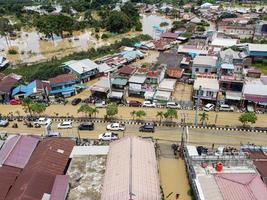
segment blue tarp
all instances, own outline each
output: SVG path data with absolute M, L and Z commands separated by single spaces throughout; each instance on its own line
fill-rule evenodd
M 12 94 L 12 96 L 14 96 L 18 94 L 25 94 L 23 95 L 27 97 L 33 94 L 35 91 L 36 93 L 36 89 L 37 85 L 36 81 L 33 81 L 27 85 L 20 85 L 13 89 Z
M 221 66 L 222 69 L 225 69 L 234 70 L 234 65 L 232 64 L 227 63 L 223 63 Z

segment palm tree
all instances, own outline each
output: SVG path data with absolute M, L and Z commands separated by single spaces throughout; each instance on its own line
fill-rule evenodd
M 96 118 L 96 114 L 100 112 L 99 111 L 95 106 L 94 108 L 92 108 L 91 112 L 94 116 L 94 118 Z
M 156 117 L 159 117 L 160 123 L 161 125 L 161 122 L 164 117 L 164 112 L 162 111 L 158 111 Z
M 29 113 L 31 117 L 32 115 L 32 105 L 33 103 L 31 99 L 27 97 L 28 98 L 24 98 L 22 104 L 23 109 L 25 113 Z
M 134 120 L 136 113 L 136 111 L 132 110 L 134 111 L 130 112 L 131 117 L 132 115 L 133 120 Z
M 135 114 L 138 119 L 140 119 L 145 116 L 146 116 L 146 114 L 144 110 L 140 110 L 135 113 Z
M 171 122 L 173 118 L 177 119 L 178 117 L 177 110 L 172 108 L 170 108 L 164 113 L 164 117 L 167 119 L 171 119 Z
M 208 119 L 208 114 L 205 112 L 204 112 L 200 114 L 199 113 L 201 124 L 202 122 L 202 127 L 205 123 L 206 126 Z

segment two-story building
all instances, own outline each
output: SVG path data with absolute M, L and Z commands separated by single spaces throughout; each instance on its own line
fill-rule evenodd
M 86 82 L 97 75 L 99 71 L 99 65 L 89 59 L 84 59 L 82 60 L 73 60 L 63 63 L 64 69 L 68 72 L 72 73 L 74 75 L 83 82 Z
M 200 95 L 200 99 L 205 101 L 216 102 L 218 98 L 219 90 L 219 83 L 217 79 L 215 78 L 203 78 L 197 77 L 195 81 L 194 80 L 193 91 L 193 98 L 196 99 L 198 98 L 198 95 Z M 201 93 L 200 91 L 199 89 L 201 89 Z
M 129 96 L 143 96 L 145 92 L 145 88 L 144 88 L 146 80 L 146 75 L 144 74 L 136 74 L 132 75 L 128 81 L 129 85 L 129 87 L 128 92 Z
M 263 58 L 267 58 L 267 44 L 248 44 L 246 48 L 247 52 L 248 55 L 255 60 L 262 60 Z
M 196 56 L 193 61 L 192 70 L 192 77 L 194 77 L 199 73 L 216 73 L 217 71 L 217 57 L 213 56 Z
M 77 93 L 78 87 L 77 87 L 80 82 L 80 81 L 75 75 L 71 74 L 62 74 L 48 80 L 49 81 L 49 85 L 51 89 L 50 91 L 50 95 L 58 96 L 62 96 L 66 97 L 74 95 Z

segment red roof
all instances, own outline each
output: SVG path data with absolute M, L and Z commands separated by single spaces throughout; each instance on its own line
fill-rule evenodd
M 65 200 L 66 195 L 68 191 L 68 189 L 69 177 L 64 175 L 59 175 L 57 176 L 56 176 L 52 190 L 50 198 L 50 200 Z
M 165 32 L 161 34 L 160 37 L 163 38 L 167 38 L 176 39 L 177 38 L 177 34 L 175 33 L 169 32 Z
M 157 72 L 159 71 L 150 71 L 152 70 L 148 71 L 147 75 L 150 77 L 157 77 L 159 73 Z
M 36 80 L 37 91 L 43 91 L 47 86 L 49 90 L 49 86 L 50 87 L 48 82 L 43 81 L 39 80 Z
M 220 190 L 223 197 L 223 199 L 232 200 L 266 200 L 267 194 L 267 187 L 262 181 L 258 173 L 219 173 L 217 174 L 213 174 L 215 178 L 217 184 Z
M 63 175 L 64 171 L 69 160 L 69 156 L 75 144 L 75 141 L 69 139 L 63 138 L 48 138 L 41 141 L 33 153 L 28 163 L 15 183 L 8 194 L 6 200 L 38 200 L 42 199 L 43 194 L 46 193 L 51 194 L 56 175 Z
M 2 164 L 19 168 L 24 168 L 31 156 L 35 148 L 39 141 L 39 138 L 37 137 L 23 135 L 19 135 L 13 137 L 7 141 L 3 147 L 0 152 L 0 164 Z
M 13 167 L 5 166 L 1 166 L 3 167 L 0 167 L 0 200 L 4 200 L 6 197 L 11 187 L 14 183 L 16 179 L 20 174 L 21 169 Z
M 134 72 L 136 68 L 129 66 L 130 65 L 126 65 L 124 66 L 118 70 L 118 73 L 121 74 L 130 75 Z
M 185 69 L 177 68 L 168 68 L 166 72 L 169 77 L 174 78 L 181 78 L 183 74 L 184 70 Z
M 0 82 L 0 92 L 7 93 L 11 91 L 12 87 L 14 87 L 14 86 L 18 81 L 18 80 L 10 76 L 5 76 Z
M 63 83 L 66 82 L 73 81 L 77 79 L 75 75 L 71 74 L 62 74 L 57 76 L 53 78 L 51 78 L 49 79 L 50 85 Z

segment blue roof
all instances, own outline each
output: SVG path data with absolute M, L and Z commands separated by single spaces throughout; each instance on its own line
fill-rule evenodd
M 31 95 L 35 92 L 36 92 L 36 89 L 37 85 L 36 81 L 33 81 L 27 85 L 20 85 L 13 89 L 12 94 L 12 96 L 14 96 L 21 93 L 22 94 L 27 97 Z
M 221 66 L 222 69 L 229 69 L 234 70 L 234 65 L 232 64 L 227 63 L 223 63 Z
M 120 54 L 122 54 L 124 58 L 129 59 L 133 59 L 137 58 L 144 57 L 144 54 L 139 51 L 125 51 Z

